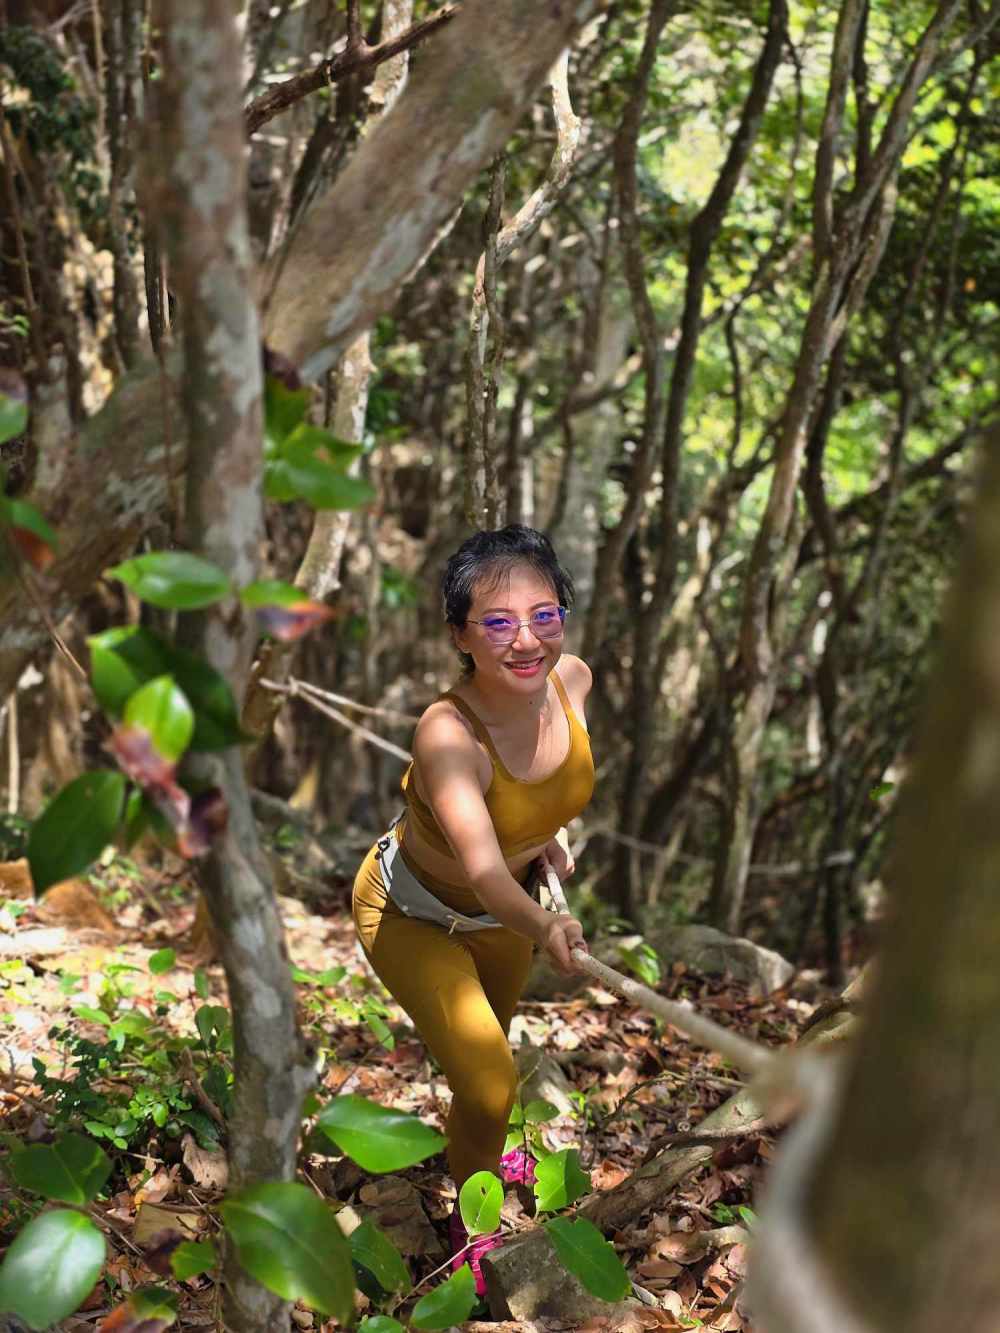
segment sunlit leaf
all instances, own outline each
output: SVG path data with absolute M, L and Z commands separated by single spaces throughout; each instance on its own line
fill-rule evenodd
M 170 1260 L 170 1266 L 174 1277 L 178 1280 L 185 1280 L 213 1269 L 218 1265 L 218 1255 L 214 1243 L 210 1241 L 197 1242 L 193 1241 L 183 1241 L 175 1249 Z
M 411 1325 L 416 1328 L 430 1330 L 445 1330 L 454 1325 L 461 1325 L 468 1317 L 477 1300 L 474 1275 L 466 1262 L 447 1281 L 436 1287 L 418 1301 L 410 1316 Z
M 157 752 L 169 761 L 177 761 L 185 751 L 194 731 L 194 713 L 186 697 L 171 675 L 162 675 L 153 679 L 136 691 L 127 701 L 123 715 L 126 726 L 144 730 L 148 733 Z
M 462 1220 L 470 1236 L 489 1234 L 498 1229 L 504 1196 L 502 1181 L 493 1173 L 485 1170 L 475 1173 L 464 1182 L 459 1193 L 459 1204 Z
M 23 556 L 37 569 L 44 571 L 52 564 L 56 557 L 57 539 L 55 532 L 35 506 L 23 501 L 8 499 L 4 505 L 4 519 L 8 523 L 12 540 Z
M 342 611 L 317 602 L 304 599 L 293 605 L 260 607 L 257 612 L 258 620 L 263 631 L 282 642 L 291 642 L 297 640 L 315 628 L 342 614 Z
M 176 951 L 172 948 L 164 948 L 151 953 L 147 961 L 147 965 L 151 973 L 159 975 L 171 970 L 176 964 Z
M 401 1170 L 423 1160 L 441 1150 L 446 1145 L 446 1139 L 414 1116 L 383 1107 L 354 1094 L 346 1094 L 335 1098 L 324 1107 L 318 1118 L 317 1124 L 335 1144 L 365 1170 L 379 1173 Z
M 0 445 L 23 434 L 27 428 L 28 414 L 28 400 L 26 384 L 20 375 L 8 368 L 4 368 L 3 388 L 0 392 Z
M 16 1313 L 34 1329 L 42 1330 L 72 1314 L 90 1292 L 99 1276 L 105 1260 L 105 1240 L 96 1225 L 82 1213 L 70 1210 L 53 1210 L 38 1215 L 20 1231 L 11 1244 L 0 1267 L 0 1310 Z
M 568 1206 L 590 1190 L 591 1184 L 589 1176 L 580 1168 L 578 1151 L 572 1147 L 552 1154 L 537 1164 L 534 1192 L 538 1211 L 555 1211 Z
M 354 1279 L 349 1246 L 329 1206 L 310 1189 L 297 1182 L 274 1182 L 255 1186 L 225 1201 L 220 1207 L 228 1234 L 234 1240 L 241 1265 L 254 1277 L 285 1300 L 298 1300 L 325 1314 L 333 1314 L 346 1325 L 354 1312 Z
M 560 1259 L 568 1270 L 576 1276 L 590 1293 L 607 1302 L 622 1301 L 632 1289 L 628 1274 L 614 1249 L 588 1219 L 553 1218 L 544 1225 Z
M 104 577 L 121 581 L 142 600 L 164 609 L 191 610 L 203 608 L 220 600 L 231 591 L 229 580 L 225 573 L 215 565 L 199 556 L 183 551 L 164 551 L 143 554 L 104 571 Z
M 98 1333 L 161 1333 L 176 1322 L 178 1311 L 178 1298 L 174 1293 L 158 1287 L 150 1286 L 133 1290 L 125 1302 L 109 1315 L 104 1318 L 98 1326 Z

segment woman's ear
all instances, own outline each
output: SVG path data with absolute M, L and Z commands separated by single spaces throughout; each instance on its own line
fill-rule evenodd
M 449 624 L 449 628 L 454 646 L 459 652 L 468 652 L 466 641 L 468 631 L 467 627 L 459 627 L 454 624 Z

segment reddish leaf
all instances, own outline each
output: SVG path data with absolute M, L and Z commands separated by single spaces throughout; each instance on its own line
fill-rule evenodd
M 280 381 L 288 390 L 296 391 L 302 388 L 302 381 L 297 368 L 288 357 L 262 343 L 262 350 L 263 368 L 265 375 L 271 376 Z
M 170 1231 L 165 1231 L 154 1237 L 145 1249 L 144 1254 L 146 1263 L 150 1270 L 162 1277 L 173 1278 L 170 1260 L 174 1252 L 185 1240 L 185 1236 L 178 1232 Z
M 275 605 L 259 608 L 257 614 L 262 628 L 275 638 L 285 642 L 297 640 L 316 627 L 340 614 L 337 610 L 317 602 L 305 600 L 289 605 Z
M 133 781 L 152 796 L 155 790 L 174 785 L 176 764 L 164 758 L 155 748 L 150 735 L 144 728 L 122 724 L 113 729 L 110 747 L 120 769 Z
M 191 802 L 189 816 L 184 826 L 177 831 L 178 848 L 182 856 L 191 858 L 203 855 L 208 851 L 213 841 L 225 830 L 228 819 L 228 808 L 221 790 L 213 788 L 198 794 Z
M 54 549 L 34 532 L 26 528 L 12 526 L 10 530 L 11 540 L 24 558 L 35 568 L 43 572 L 51 566 L 57 556 Z

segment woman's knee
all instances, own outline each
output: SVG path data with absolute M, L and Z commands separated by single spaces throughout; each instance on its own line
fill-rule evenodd
M 465 1118 L 488 1122 L 506 1123 L 517 1092 L 517 1071 L 508 1046 L 502 1051 L 491 1052 L 489 1058 L 472 1061 L 463 1076 L 450 1079 L 456 1111 Z

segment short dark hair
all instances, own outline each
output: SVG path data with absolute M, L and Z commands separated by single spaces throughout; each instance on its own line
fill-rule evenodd
M 485 581 L 492 586 L 498 583 L 516 566 L 527 566 L 552 583 L 559 605 L 572 608 L 575 594 L 572 578 L 560 564 L 549 538 L 538 530 L 519 524 L 512 524 L 500 529 L 477 532 L 463 543 L 448 560 L 442 577 L 441 588 L 446 623 L 463 629 L 477 588 Z M 459 652 L 466 673 L 473 671 L 472 658 L 467 654 Z

